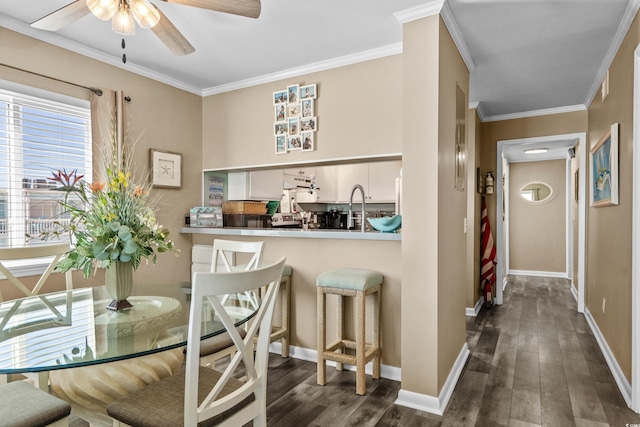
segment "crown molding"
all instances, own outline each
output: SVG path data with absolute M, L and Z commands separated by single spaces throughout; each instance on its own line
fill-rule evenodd
M 379 48 L 340 57 L 278 72 L 209 88 L 202 91 L 202 96 L 208 96 L 232 91 L 290 78 L 349 65 L 403 53 L 402 52 L 402 43 L 397 43 Z
M 481 117 L 482 122 L 490 122 L 525 118 L 548 115 L 567 113 L 581 111 L 586 111 L 587 107 L 582 104 L 569 106 L 552 108 L 507 114 Z
M 624 13 L 617 31 L 602 62 L 595 80 L 591 88 L 586 97 L 584 105 L 588 108 L 593 101 L 600 88 L 600 86 L 618 51 L 640 7 L 640 0 L 630 0 Z
M 446 26 L 466 65 L 470 74 L 475 69 L 475 65 L 467 44 L 454 17 L 454 15 L 447 2 L 442 7 L 441 15 Z
M 446 0 L 435 0 L 422 5 L 418 6 L 399 12 L 395 13 L 394 15 L 399 22 L 403 24 L 419 19 L 438 14 L 440 13 Z
M 98 50 L 89 48 L 79 43 L 72 41 L 53 32 L 35 29 L 29 25 L 0 13 L 0 26 L 24 35 L 96 60 L 116 67 L 157 81 L 197 95 L 202 95 L 201 89 L 178 80 L 156 72 L 144 67 L 138 66 L 129 61 L 125 64 L 119 59 Z

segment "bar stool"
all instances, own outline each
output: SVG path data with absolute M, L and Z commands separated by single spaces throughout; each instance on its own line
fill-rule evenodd
M 326 385 L 326 360 L 336 361 L 336 368 L 341 371 L 344 363 L 356 366 L 356 394 L 364 395 L 366 391 L 365 368 L 366 363 L 373 359 L 372 378 L 380 379 L 380 335 L 379 331 L 381 296 L 382 274 L 374 271 L 355 269 L 340 269 L 324 272 L 318 276 L 316 282 L 317 290 L 318 340 L 317 351 L 318 357 L 317 384 Z M 326 294 L 338 295 L 336 341 L 327 347 L 326 341 Z M 344 325 L 344 296 L 355 297 L 355 311 L 356 315 L 355 340 L 345 339 L 343 335 Z M 373 341 L 370 345 L 365 343 L 365 297 L 375 293 L 373 303 Z M 346 348 L 355 349 L 356 355 L 343 354 Z
M 290 311 L 291 289 L 291 283 L 292 269 L 290 265 L 285 265 L 283 270 L 280 287 L 281 307 L 281 319 L 280 326 L 272 326 L 270 338 L 270 343 L 281 339 L 281 357 L 285 358 L 289 358 L 290 336 Z M 257 344 L 257 337 L 255 341 Z

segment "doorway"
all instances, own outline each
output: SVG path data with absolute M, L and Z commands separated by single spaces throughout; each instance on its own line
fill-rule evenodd
M 569 151 L 570 146 L 579 152 L 578 161 L 578 171 L 586 171 L 587 150 L 579 148 L 586 146 L 586 133 L 577 133 L 542 137 L 499 141 L 497 147 L 497 155 L 496 162 L 497 168 L 496 179 L 498 183 L 504 182 L 504 185 L 496 185 L 496 249 L 497 259 L 496 274 L 497 284 L 502 285 L 496 287 L 496 299 L 498 304 L 503 304 L 503 291 L 509 270 L 509 215 L 505 214 L 509 212 L 509 166 L 515 152 L 524 148 L 541 147 L 561 147 L 564 154 L 557 157 L 567 159 L 566 179 L 564 184 L 567 189 L 566 211 L 567 247 L 567 277 L 572 278 L 574 293 L 577 303 L 579 312 L 584 312 L 585 247 L 586 225 L 586 205 L 585 201 L 586 185 L 586 173 L 577 173 L 578 210 L 577 214 L 578 228 L 577 248 L 573 247 L 572 228 L 573 220 L 570 207 L 572 191 L 573 173 L 570 168 Z M 577 250 L 577 275 L 572 274 L 573 268 L 569 261 L 573 256 L 574 250 Z

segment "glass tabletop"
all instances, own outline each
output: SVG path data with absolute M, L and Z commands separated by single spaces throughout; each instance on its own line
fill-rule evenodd
M 126 311 L 115 312 L 105 309 L 110 301 L 105 288 L 101 287 L 82 288 L 13 300 L 0 303 L 0 374 L 46 371 L 104 363 L 155 353 L 186 345 L 188 327 L 189 303 L 186 295 L 177 298 L 169 296 L 132 296 L 127 299 L 134 305 Z M 248 294 L 228 295 L 221 300 L 237 326 L 248 321 L 259 307 L 260 301 L 257 292 Z M 206 338 L 222 333 L 225 329 L 210 306 L 206 303 L 202 315 L 202 337 Z

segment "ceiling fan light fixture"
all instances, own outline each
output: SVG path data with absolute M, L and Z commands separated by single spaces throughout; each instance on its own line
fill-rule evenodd
M 119 6 L 119 0 L 86 0 L 87 6 L 93 15 L 102 20 L 107 21 L 113 17 L 117 11 Z
M 124 35 L 135 35 L 135 23 L 131 9 L 129 5 L 126 1 L 120 1 L 118 10 L 114 16 L 112 20 L 112 30 L 117 33 Z
M 135 19 L 140 26 L 145 29 L 149 29 L 155 26 L 160 20 L 160 15 L 157 9 L 152 6 L 147 0 L 130 0 L 131 10 Z

